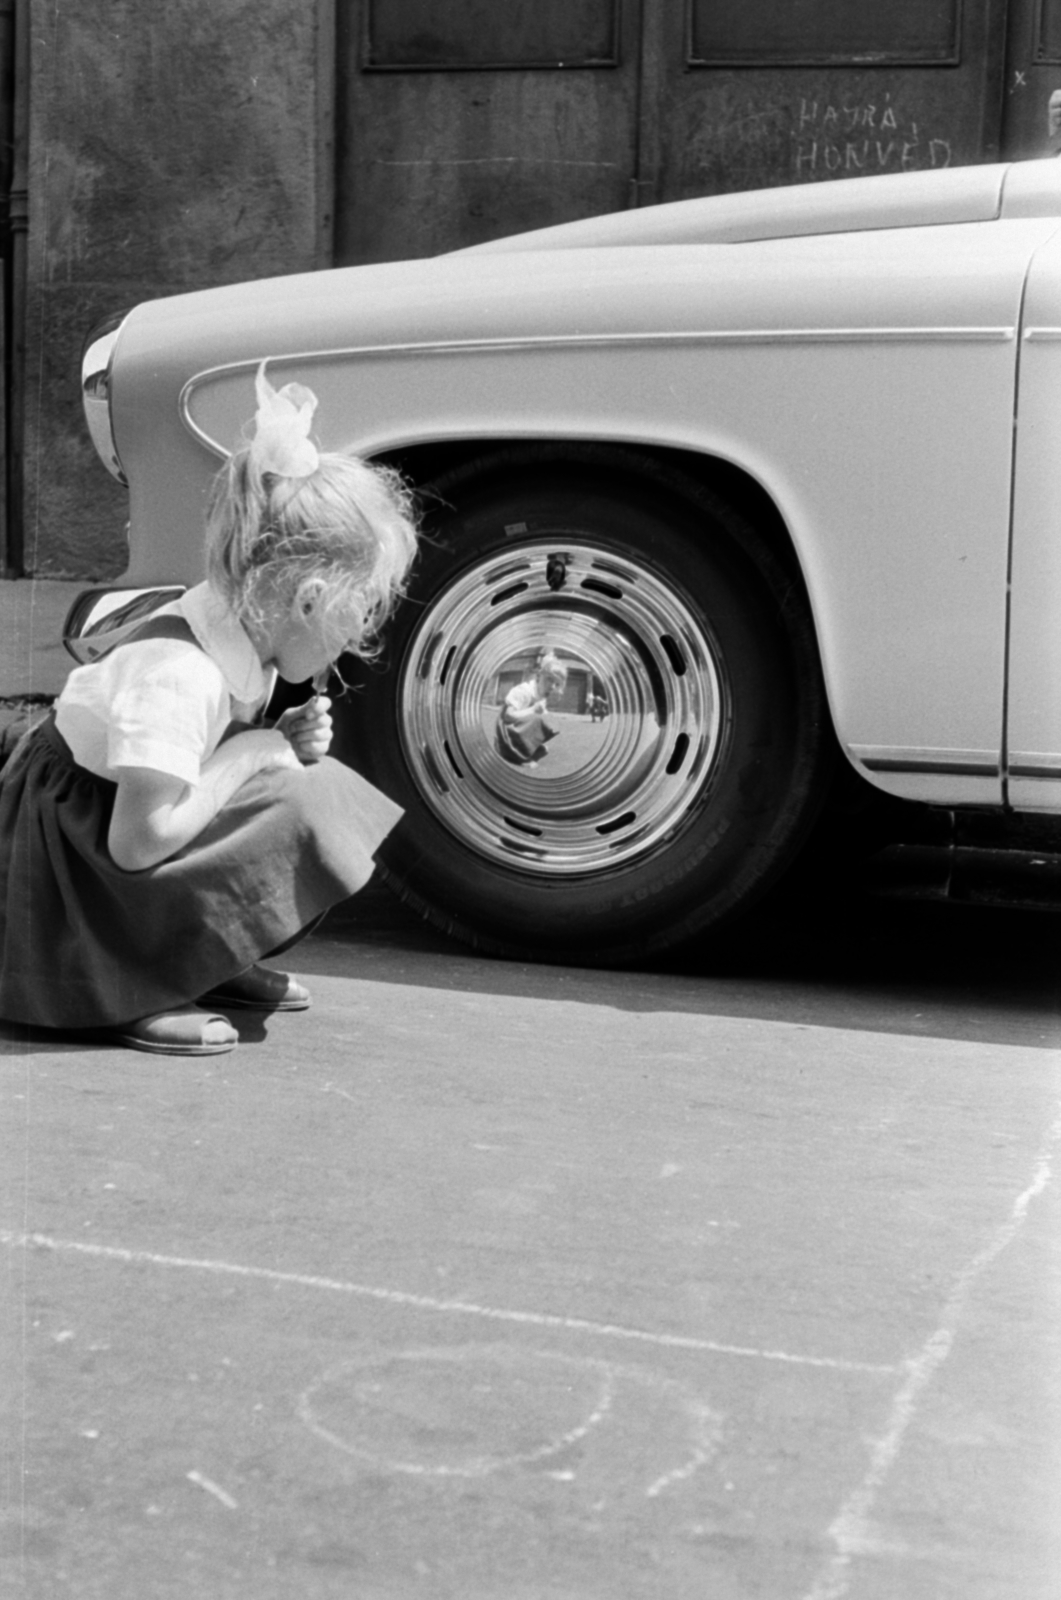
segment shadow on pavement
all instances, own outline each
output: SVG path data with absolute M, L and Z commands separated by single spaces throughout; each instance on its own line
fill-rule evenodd
M 661 1011 L 738 1016 L 815 1025 L 1056 1048 L 1061 1047 L 1061 918 L 1053 914 L 881 900 L 865 895 L 823 897 L 812 910 L 792 905 L 764 910 L 726 938 L 702 941 L 640 970 L 613 971 L 531 964 L 483 957 L 430 928 L 378 883 L 331 913 L 317 936 L 291 955 L 297 970 L 427 987 L 598 1004 L 634 1012 Z
M 725 937 L 702 941 L 640 970 L 605 970 L 518 962 L 482 956 L 429 927 L 378 882 L 332 912 L 317 933 L 295 949 L 284 963 L 301 975 L 358 979 L 400 986 L 595 1005 L 638 1013 L 663 1012 L 723 1016 L 1054 1049 L 1061 1047 L 1061 918 L 1053 914 L 887 901 L 865 896 L 823 896 L 812 909 L 791 905 L 765 910 Z M 0 1022 L 0 1054 L 64 1051 L 83 1053 L 94 1044 L 80 1036 Z M 262 1042 L 269 1019 L 241 1012 L 238 1025 L 245 1042 Z

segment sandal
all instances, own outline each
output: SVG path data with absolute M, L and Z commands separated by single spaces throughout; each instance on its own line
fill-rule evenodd
M 308 989 L 287 974 L 255 964 L 223 983 L 217 986 L 201 997 L 201 1003 L 223 1008 L 248 1009 L 274 1011 L 300 1011 L 309 1008 L 311 997 Z
M 107 1038 L 124 1046 L 150 1053 L 193 1056 L 214 1055 L 231 1051 L 238 1042 L 238 1035 L 225 1017 L 189 1005 L 143 1018 L 117 1029 L 107 1030 Z

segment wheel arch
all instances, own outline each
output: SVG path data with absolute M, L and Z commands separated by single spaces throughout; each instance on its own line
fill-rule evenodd
M 808 616 L 824 684 L 830 736 L 838 753 L 844 749 L 838 730 L 828 654 L 823 648 L 820 612 L 795 535 L 777 499 L 749 469 L 723 457 L 678 446 L 664 446 L 605 439 L 590 441 L 567 438 L 516 439 L 500 436 L 421 444 L 381 454 L 377 459 L 399 469 L 417 490 L 428 489 L 434 482 L 464 468 L 496 460 L 509 465 L 518 459 L 586 466 L 623 456 L 636 474 L 638 461 L 647 480 L 653 467 L 668 469 L 689 483 L 722 499 L 755 529 L 763 547 L 783 571 Z M 865 782 L 865 776 L 845 752 L 845 760 Z
M 794 536 L 777 500 L 747 468 L 718 456 L 677 446 L 663 446 L 605 439 L 589 441 L 566 438 L 517 440 L 510 437 L 478 437 L 464 440 L 420 444 L 381 454 L 375 458 L 398 468 L 418 489 L 426 486 L 443 475 L 479 459 L 495 455 L 510 461 L 515 453 L 525 453 L 527 460 L 552 460 L 583 464 L 592 461 L 594 451 L 623 453 L 634 467 L 638 458 L 669 467 L 697 485 L 718 495 L 756 526 L 776 557 L 798 574 L 805 595 L 808 587 Z

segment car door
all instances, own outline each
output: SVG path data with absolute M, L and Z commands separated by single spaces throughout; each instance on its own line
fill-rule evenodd
M 1020 343 L 1009 620 L 1008 679 L 1005 757 L 1009 803 L 1017 810 L 1061 811 L 1061 226 L 1035 254 L 1028 274 Z

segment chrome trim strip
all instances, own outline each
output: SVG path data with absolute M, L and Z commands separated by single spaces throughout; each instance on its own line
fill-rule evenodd
M 651 332 L 547 334 L 475 339 L 427 340 L 298 351 L 265 358 L 271 363 L 294 363 L 309 360 L 333 360 L 351 356 L 568 347 L 732 343 L 808 343 L 841 341 L 878 342 L 1010 342 L 1017 332 L 1013 325 L 981 326 L 850 328 L 800 328 L 712 330 L 693 329 Z M 185 384 L 186 391 L 219 373 L 257 370 L 261 357 L 203 369 Z
M 869 771 L 884 773 L 898 773 L 972 777 L 997 779 L 1001 772 L 1000 756 L 992 749 L 876 746 L 856 744 L 850 747 L 850 753 L 859 764 Z
M 950 762 L 927 760 L 876 758 L 863 757 L 859 760 L 869 771 L 997 778 L 1001 775 L 998 763 L 993 764 L 974 762 Z

